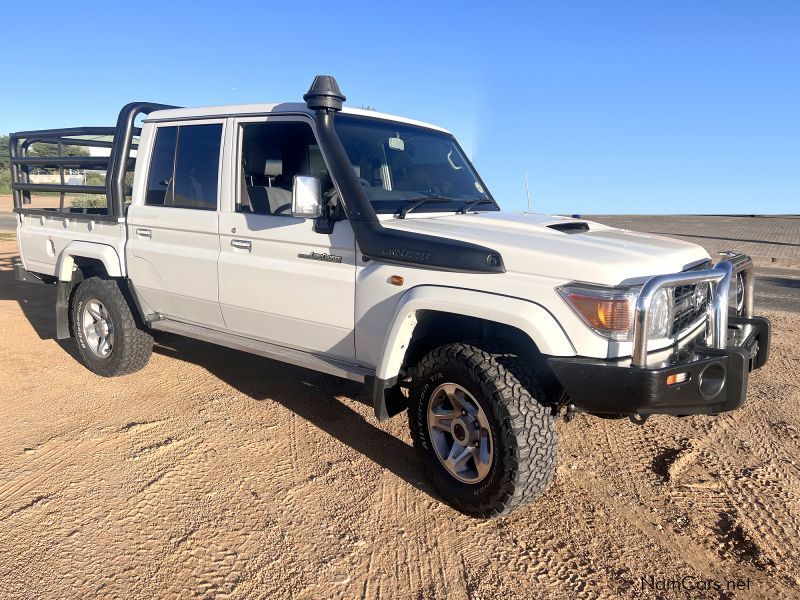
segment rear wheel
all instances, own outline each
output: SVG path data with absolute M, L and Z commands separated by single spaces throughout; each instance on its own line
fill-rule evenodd
M 146 365 L 152 352 L 153 338 L 146 332 L 139 329 L 126 299 L 117 281 L 92 277 L 80 283 L 73 297 L 71 309 L 71 323 L 80 355 L 85 365 L 96 374 L 107 377 L 122 375 L 138 371 Z
M 409 418 L 413 442 L 428 474 L 442 497 L 457 509 L 472 516 L 489 517 L 507 513 L 533 500 L 545 491 L 553 479 L 556 463 L 556 433 L 551 409 L 543 404 L 544 394 L 535 379 L 516 356 L 492 354 L 468 344 L 449 344 L 433 351 L 421 361 L 416 371 L 410 397 Z

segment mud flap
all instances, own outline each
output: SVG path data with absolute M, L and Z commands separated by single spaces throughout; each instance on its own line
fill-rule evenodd
M 73 285 L 73 281 L 63 281 L 59 280 L 57 284 L 56 313 L 56 335 L 57 339 L 67 339 L 71 337 L 69 325 L 69 301 L 70 295 Z
M 379 422 L 383 422 L 405 410 L 408 406 L 408 402 L 397 383 L 397 377 L 387 380 L 380 379 L 376 377 L 371 377 L 371 393 L 375 414 Z

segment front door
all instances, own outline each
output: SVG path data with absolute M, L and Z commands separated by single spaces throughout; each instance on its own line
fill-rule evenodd
M 235 192 L 233 202 L 220 215 L 219 299 L 226 327 L 234 332 L 275 343 L 346 360 L 354 359 L 355 241 L 348 221 L 337 222 L 332 234 L 315 233 L 313 219 L 293 217 L 291 213 L 292 186 L 294 175 L 311 175 L 320 178 L 323 192 L 332 193 L 332 184 L 318 147 L 309 121 L 282 117 L 235 120 L 235 156 L 232 165 Z
M 224 328 L 218 297 L 219 222 L 218 197 L 224 120 L 158 124 L 154 132 L 155 140 L 148 155 L 138 157 L 150 164 L 145 194 L 128 209 L 128 271 L 139 295 L 150 310 L 170 318 L 211 327 Z

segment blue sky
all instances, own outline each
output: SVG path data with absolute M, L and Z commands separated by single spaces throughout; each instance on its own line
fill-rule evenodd
M 0 105 L 0 132 L 60 126 L 112 124 L 121 105 L 132 100 L 149 100 L 188 106 L 300 99 L 315 73 L 335 74 L 351 106 L 365 105 L 442 125 L 456 134 L 503 208 L 522 211 L 526 205 L 523 171 L 527 168 L 534 209 L 544 213 L 799 213 L 800 204 L 800 1 L 675 1 L 665 2 L 363 2 L 315 3 L 227 2 L 207 7 L 199 2 L 105 3 L 80 13 L 72 3 L 11 4 L 2 9 L 5 32 L 0 47 L 6 59 Z M 71 24 L 80 30 L 66 43 L 58 42 L 59 28 Z M 38 34 L 15 39 L 16 30 Z

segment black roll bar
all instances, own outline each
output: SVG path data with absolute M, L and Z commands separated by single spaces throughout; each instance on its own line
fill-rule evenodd
M 58 216 L 74 216 L 73 212 L 64 211 L 64 196 L 68 193 L 106 194 L 108 217 L 117 218 L 124 214 L 125 175 L 134 169 L 135 159 L 129 154 L 139 146 L 132 140 L 142 132 L 134 124 L 137 116 L 159 110 L 174 108 L 174 106 L 147 102 L 134 102 L 124 106 L 120 112 L 115 127 L 77 127 L 27 131 L 12 133 L 9 138 L 12 187 L 15 213 L 41 214 L 42 210 L 23 206 L 31 203 L 31 192 L 55 192 L 60 194 L 59 211 L 47 211 Z M 70 185 L 65 183 L 64 168 L 97 169 L 106 171 L 106 186 Z M 30 184 L 30 167 L 58 168 L 61 183 L 53 184 Z M 110 157 L 63 156 L 64 145 L 83 147 L 111 148 Z M 34 143 L 56 145 L 56 156 L 29 157 L 29 149 Z M 111 140 L 93 139 L 89 137 L 111 137 Z

